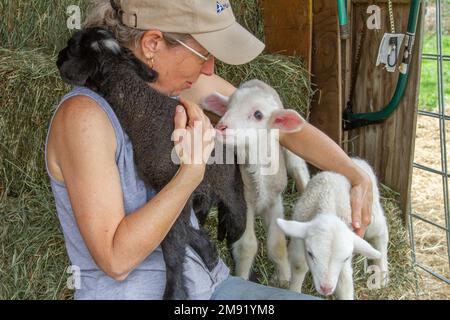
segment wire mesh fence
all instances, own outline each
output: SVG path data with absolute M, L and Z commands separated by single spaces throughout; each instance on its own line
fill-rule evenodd
M 447 142 L 447 137 L 450 133 L 450 0 L 428 0 L 423 2 L 426 7 L 422 61 L 421 88 L 419 103 L 416 148 L 413 166 L 414 170 L 413 178 L 411 210 L 409 214 L 409 226 L 412 251 L 412 258 L 415 266 L 429 274 L 439 281 L 441 287 L 450 294 L 450 270 L 450 219 L 448 150 L 450 146 Z

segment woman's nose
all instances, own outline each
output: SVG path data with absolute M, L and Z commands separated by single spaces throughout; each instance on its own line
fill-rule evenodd
M 213 75 L 215 70 L 215 58 L 211 56 L 203 65 L 201 71 L 201 73 L 206 75 L 209 76 Z

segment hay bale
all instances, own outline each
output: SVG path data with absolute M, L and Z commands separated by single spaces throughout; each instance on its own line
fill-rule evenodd
M 44 146 L 46 134 L 52 112 L 60 99 L 68 90 L 68 86 L 64 85 L 60 79 L 55 63 L 55 57 L 48 55 L 37 49 L 33 50 L 18 50 L 0 49 L 0 85 L 2 89 L 0 101 L 0 152 L 2 159 L 0 166 L 0 181 L 10 195 L 18 195 L 24 192 L 31 192 L 37 188 L 44 188 L 48 183 L 45 171 L 44 154 Z
M 73 293 L 66 286 L 67 280 L 70 275 L 64 271 L 70 264 L 64 246 L 64 238 L 59 229 L 59 223 L 54 208 L 53 198 L 50 192 L 43 190 L 36 190 L 32 193 L 24 193 L 16 197 L 8 197 L 0 200 L 0 211 L 2 215 L 2 222 L 0 226 L 0 279 L 0 300 L 19 299 L 34 300 L 67 299 L 71 298 Z
M 308 118 L 311 98 L 313 93 L 309 79 L 308 71 L 304 67 L 302 58 L 278 55 L 262 54 L 250 63 L 239 66 L 232 66 L 217 62 L 217 73 L 229 81 L 236 86 L 245 81 L 253 79 L 258 79 L 263 81 L 274 87 L 280 95 L 285 107 L 297 110 L 304 117 Z
M 264 25 L 263 12 L 262 7 L 259 0 L 230 0 L 234 13 L 238 22 L 262 41 L 264 42 L 265 38 L 264 31 Z
M 54 203 L 45 169 L 44 158 L 44 142 L 50 118 L 55 106 L 68 88 L 60 80 L 54 63 L 55 57 L 46 54 L 39 50 L 16 50 L 0 49 L 0 84 L 2 88 L 0 99 L 0 182 L 5 190 L 0 196 L 0 211 L 3 215 L 0 228 L 0 299 L 61 299 L 72 295 L 65 287 L 67 276 L 65 269 L 69 264 L 64 247 L 64 241 L 55 212 Z
M 83 13 L 87 2 L 86 0 L 63 0 L 53 1 L 31 0 L 0 0 L 0 16 L 5 18 L 0 19 L 0 42 L 3 48 L 15 49 L 20 48 L 41 48 L 49 53 L 54 53 L 61 49 L 65 44 L 71 32 L 67 26 L 67 18 L 68 20 L 67 8 L 71 5 L 78 5 Z

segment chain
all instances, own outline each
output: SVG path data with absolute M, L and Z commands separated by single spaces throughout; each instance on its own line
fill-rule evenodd
M 364 21 L 366 20 L 362 12 L 361 15 L 361 28 L 358 33 L 359 37 L 357 41 L 355 54 L 354 63 L 355 68 L 352 72 L 351 86 L 350 87 L 349 97 L 348 101 L 351 103 L 353 102 L 356 85 L 358 74 L 360 67 L 362 46 L 363 46 L 366 36 L 366 27 Z
M 389 16 L 390 21 L 391 33 L 393 34 L 397 33 L 395 31 L 395 23 L 394 18 L 393 5 L 392 0 L 388 0 L 388 4 Z

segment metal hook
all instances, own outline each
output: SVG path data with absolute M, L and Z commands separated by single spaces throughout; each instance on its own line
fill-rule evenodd
M 398 42 L 396 37 L 389 39 L 390 51 L 387 57 L 387 65 L 392 68 L 396 66 L 397 64 L 397 60 L 398 56 L 397 51 L 398 46 L 397 42 Z M 392 56 L 393 54 L 393 58 Z

